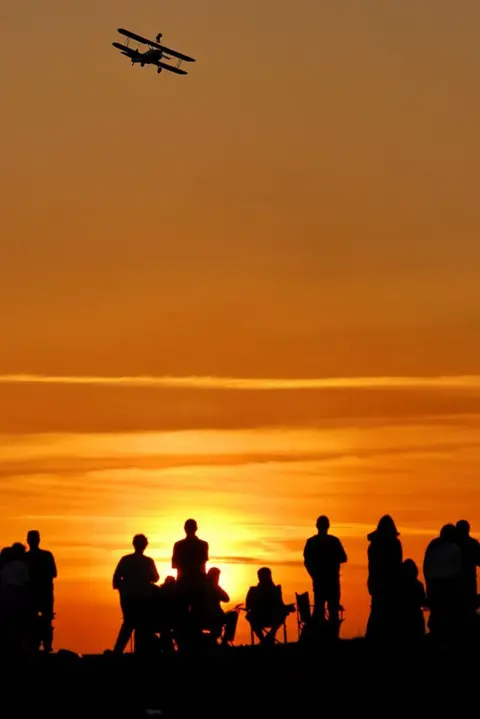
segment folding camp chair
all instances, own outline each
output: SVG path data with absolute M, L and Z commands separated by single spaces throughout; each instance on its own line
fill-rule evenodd
M 312 607 L 310 603 L 310 597 L 308 591 L 300 594 L 295 593 L 296 600 L 297 622 L 298 632 L 299 639 L 306 625 L 307 626 L 311 620 L 312 616 Z

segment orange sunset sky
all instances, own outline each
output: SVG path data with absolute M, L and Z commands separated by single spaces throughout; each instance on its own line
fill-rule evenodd
M 479 0 L 222 0 L 20 0 L 0 0 L 1 173 L 0 392 L 0 545 L 24 539 L 28 528 L 38 528 L 58 561 L 56 645 L 91 653 L 113 645 L 120 615 L 110 575 L 136 532 L 145 532 L 162 577 L 168 572 L 171 548 L 188 516 L 196 517 L 234 602 L 242 600 L 260 565 L 269 563 L 288 600 L 309 586 L 300 555 L 318 514 L 327 513 L 350 558 L 343 574 L 346 637 L 363 632 L 368 611 L 365 537 L 383 512 L 394 514 L 407 554 L 420 562 L 426 544 L 445 522 L 467 517 L 480 535 L 480 279 Z M 165 43 L 198 59 L 185 78 L 134 67 L 111 46 L 119 26 L 150 37 L 163 31 Z

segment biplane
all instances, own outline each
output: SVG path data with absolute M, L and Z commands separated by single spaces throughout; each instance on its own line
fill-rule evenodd
M 117 42 L 112 43 L 114 47 L 131 60 L 132 66 L 138 64 L 142 67 L 149 64 L 157 67 L 157 73 L 161 73 L 163 69 L 179 75 L 187 75 L 188 73 L 180 67 L 183 62 L 196 62 L 193 58 L 166 47 L 160 44 L 162 36 L 160 33 L 156 36 L 156 41 L 149 40 L 127 30 L 119 28 L 117 32 L 127 38 L 125 45 Z M 129 45 L 132 41 L 139 44 L 148 46 L 147 50 L 142 52 L 137 48 L 133 48 Z M 177 61 L 177 65 L 169 65 L 163 60 L 172 60 L 174 57 Z

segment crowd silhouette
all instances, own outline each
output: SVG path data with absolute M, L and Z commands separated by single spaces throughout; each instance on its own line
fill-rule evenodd
M 165 578 L 162 584 L 153 559 L 145 555 L 149 540 L 141 533 L 133 538 L 133 552 L 121 558 L 113 574 L 113 589 L 118 591 L 123 619 L 113 650 L 113 654 L 122 654 L 131 641 L 136 653 L 169 652 L 203 646 L 232 645 L 235 639 L 239 612 L 245 610 L 253 642 L 272 647 L 276 643 L 279 630 L 283 627 L 286 642 L 286 618 L 296 610 L 301 641 L 339 638 L 342 619 L 340 568 L 349 561 L 341 540 L 329 533 L 329 518 L 321 515 L 316 522 L 317 534 L 307 540 L 303 555 L 305 568 L 312 580 L 313 610 L 311 614 L 308 593 L 297 595 L 297 604 L 284 603 L 281 585 L 275 584 L 270 567 L 258 569 L 258 585 L 249 588 L 244 604 L 226 612 L 222 605 L 230 604 L 230 597 L 221 584 L 221 571 L 215 567 L 208 569 L 209 545 L 197 536 L 197 522 L 191 518 L 184 524 L 185 538 L 174 544 L 171 567 L 177 574 Z M 426 588 L 419 578 L 419 568 L 411 558 L 404 559 L 400 534 L 391 516 L 385 514 L 368 536 L 368 572 L 367 587 L 372 600 L 365 638 L 372 644 L 411 645 L 422 640 L 427 632 L 441 646 L 449 646 L 474 635 L 478 628 L 477 568 L 480 564 L 480 543 L 470 535 L 470 524 L 465 520 L 443 526 L 439 535 L 427 545 L 423 565 Z M 40 533 L 32 529 L 27 536 L 28 551 L 21 542 L 5 548 L 0 553 L 0 651 L 8 655 L 42 651 L 49 653 L 53 648 L 54 586 L 57 570 L 53 553 L 40 548 Z M 426 609 L 430 617 L 425 621 Z
M 40 533 L 36 530 L 30 530 L 27 536 L 28 552 L 24 545 L 18 542 L 9 547 L 3 548 L 0 554 L 0 647 L 4 653 L 12 655 L 22 654 L 31 650 L 37 651 L 41 648 L 48 653 L 53 650 L 54 588 L 54 581 L 57 576 L 57 570 L 54 558 L 51 552 L 40 548 Z

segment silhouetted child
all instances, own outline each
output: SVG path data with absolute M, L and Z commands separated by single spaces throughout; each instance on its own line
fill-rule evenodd
M 426 604 L 426 598 L 424 586 L 418 578 L 419 572 L 417 565 L 412 559 L 406 559 L 402 565 L 402 571 L 399 601 L 399 635 L 401 640 L 405 642 L 419 641 L 425 636 L 425 623 L 423 611 Z

